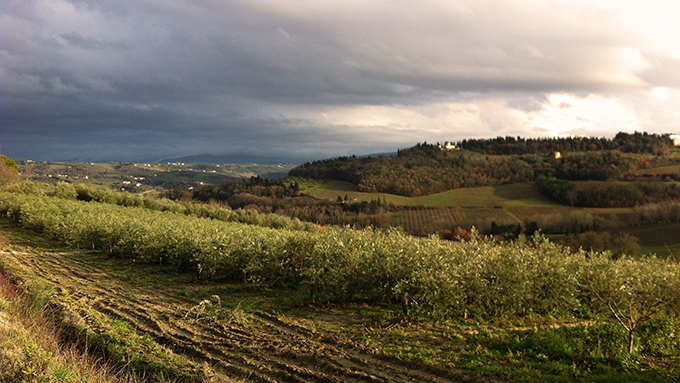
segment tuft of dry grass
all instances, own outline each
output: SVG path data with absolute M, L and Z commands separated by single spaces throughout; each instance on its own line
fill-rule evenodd
M 7 272 L 0 267 L 0 382 L 30 382 L 100 383 L 121 382 L 137 383 L 142 381 L 124 371 L 115 371 L 111 365 L 101 358 L 80 349 L 73 343 L 64 342 L 64 337 L 42 308 L 34 308 L 28 296 L 22 293 Z

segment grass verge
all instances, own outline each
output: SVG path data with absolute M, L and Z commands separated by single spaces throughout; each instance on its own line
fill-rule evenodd
M 24 293 L 15 283 L 4 267 L 0 266 L 0 382 L 84 382 L 102 383 L 126 381 L 131 382 L 138 381 L 134 375 L 115 369 L 113 365 L 105 360 L 81 349 L 74 342 L 64 342 L 63 334 L 35 299 Z
M 187 361 L 161 346 L 148 336 L 141 336 L 130 330 L 125 322 L 112 319 L 91 310 L 87 325 L 72 311 L 74 307 L 62 299 L 58 302 L 52 298 L 52 288 L 42 284 L 12 263 L 8 254 L 7 242 L 4 238 L 2 249 L 4 254 L 0 260 L 0 382 L 132 382 L 201 382 L 206 380 L 202 372 Z

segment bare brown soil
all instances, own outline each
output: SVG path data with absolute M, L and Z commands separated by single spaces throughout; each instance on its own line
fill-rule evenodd
M 191 321 L 184 317 L 192 308 L 191 301 L 180 302 L 172 294 L 144 283 L 136 283 L 122 280 L 117 274 L 73 253 L 40 253 L 29 251 L 3 251 L 0 256 L 14 259 L 19 264 L 55 289 L 53 299 L 71 316 L 73 321 L 89 326 L 89 332 L 107 331 L 97 327 L 92 311 L 127 322 L 129 327 L 140 334 L 150 336 L 159 343 L 190 360 L 197 367 L 212 371 L 209 381 L 270 382 L 454 382 L 479 381 L 479 377 L 469 378 L 462 374 L 431 367 L 418 365 L 385 355 L 331 333 L 321 332 L 300 324 L 294 324 L 279 315 L 264 312 L 250 313 L 248 323 L 230 323 L 226 321 Z

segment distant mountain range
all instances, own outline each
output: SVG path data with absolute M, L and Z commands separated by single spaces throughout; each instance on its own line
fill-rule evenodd
M 272 157 L 245 155 L 222 155 L 201 154 L 197 155 L 187 156 L 160 159 L 152 162 L 165 163 L 169 162 L 196 163 L 201 163 L 224 164 L 230 163 L 239 164 L 249 163 L 262 164 L 276 164 L 280 163 L 295 164 L 301 164 L 310 161 L 315 161 L 319 159 L 303 159 L 291 157 L 290 158 Z M 391 152 L 387 153 L 376 153 L 357 156 L 361 158 L 366 157 L 389 156 L 396 156 L 398 152 Z M 329 159 L 335 159 L 341 156 L 328 158 Z
M 222 155 L 200 154 L 198 155 L 186 156 L 169 158 L 165 158 L 154 161 L 160 163 L 172 162 L 193 163 L 201 163 L 224 164 L 230 163 L 237 164 L 251 163 L 262 164 L 276 164 L 280 163 L 297 164 L 306 162 L 306 160 L 302 160 L 298 158 L 291 158 L 271 157 L 247 155 Z

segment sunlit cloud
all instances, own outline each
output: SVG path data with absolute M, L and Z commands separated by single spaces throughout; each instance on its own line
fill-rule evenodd
M 640 122 L 633 111 L 628 109 L 615 99 L 592 95 L 584 98 L 561 94 L 554 94 L 549 97 L 549 103 L 544 106 L 543 110 L 528 115 L 528 126 L 543 128 L 552 136 L 590 135 L 595 136 L 610 136 L 619 131 L 631 131 L 640 130 Z

